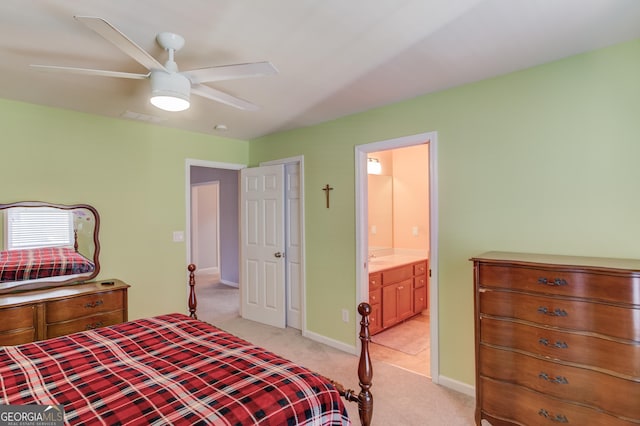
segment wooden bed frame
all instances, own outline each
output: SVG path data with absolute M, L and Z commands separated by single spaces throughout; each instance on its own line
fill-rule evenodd
M 333 380 L 329 379 L 334 386 L 345 400 L 358 403 L 358 408 L 360 420 L 362 426 L 369 426 L 373 415 L 373 397 L 371 391 L 373 371 L 369 350 L 370 335 L 369 328 L 369 316 L 371 312 L 371 306 L 367 303 L 361 303 L 358 307 L 358 311 L 361 316 L 359 338 L 361 342 L 361 348 L 358 369 L 358 373 L 360 392 L 356 394 L 355 390 L 346 389 L 339 383 Z M 197 307 L 197 300 L 195 290 L 195 276 L 196 264 L 188 264 L 189 278 L 189 292 L 188 305 L 191 318 L 197 319 L 196 311 Z

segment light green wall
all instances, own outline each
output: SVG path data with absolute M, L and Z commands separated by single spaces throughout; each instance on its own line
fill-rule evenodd
M 101 214 L 101 278 L 120 278 L 130 283 L 130 318 L 184 310 L 186 249 L 184 243 L 171 243 L 172 230 L 185 230 L 185 158 L 244 164 L 300 155 L 305 157 L 307 292 L 308 327 L 311 331 L 350 344 L 354 342 L 353 323 L 343 324 L 339 310 L 355 306 L 354 145 L 431 131 L 438 131 L 439 202 L 440 358 L 442 375 L 470 384 L 474 381 L 472 270 L 468 258 L 489 249 L 640 258 L 637 186 L 640 181 L 640 141 L 640 40 L 535 68 L 418 98 L 308 128 L 277 134 L 250 142 L 232 140 L 4 100 L 0 100 L 0 158 L 0 202 L 27 200 L 93 204 Z M 325 208 L 323 185 L 333 185 L 330 210 Z
M 489 250 L 520 251 L 595 256 L 640 258 L 640 196 L 640 138 L 640 39 L 628 43 L 373 110 L 307 128 L 280 133 L 252 141 L 250 163 L 304 154 L 305 165 L 307 292 L 308 326 L 311 331 L 353 343 L 353 327 L 340 322 L 339 309 L 355 305 L 354 145 L 437 130 L 438 134 L 440 367 L 442 375 L 469 384 L 474 384 L 473 284 L 470 257 Z M 322 188 L 327 182 L 333 186 L 331 209 L 325 209 Z
M 0 158 L 0 201 L 5 203 L 24 200 L 40 200 L 66 204 L 85 203 L 93 205 L 101 215 L 100 242 L 101 278 L 119 278 L 130 284 L 129 310 L 131 319 L 169 312 L 186 312 L 186 243 L 172 243 L 172 231 L 185 229 L 185 159 L 190 158 L 244 164 L 248 162 L 248 142 L 218 138 L 211 136 L 169 129 L 131 121 L 116 120 L 0 99 Z

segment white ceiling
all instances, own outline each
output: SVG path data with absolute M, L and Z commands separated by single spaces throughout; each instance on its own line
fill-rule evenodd
M 120 118 L 127 111 L 161 118 L 159 125 L 247 140 L 278 131 L 306 126 L 401 100 L 525 68 L 640 37 L 640 0 L 215 0 L 48 0 L 44 1 L 4 0 L 0 2 L 0 97 Z M 158 31 L 176 32 L 186 39 L 185 47 L 175 55 L 180 70 L 270 60 L 280 72 L 273 76 L 209 83 L 213 87 L 258 104 L 262 108 L 255 112 L 242 111 L 193 95 L 191 109 L 173 114 L 159 110 L 148 103 L 149 81 L 46 73 L 29 68 L 29 63 L 147 73 L 143 67 L 75 19 L 74 15 L 101 16 L 164 64 L 167 55 L 154 41 Z M 212 128 L 217 124 L 225 124 L 229 129 L 221 134 Z

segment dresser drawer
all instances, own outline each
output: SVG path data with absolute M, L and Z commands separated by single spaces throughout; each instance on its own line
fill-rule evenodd
M 550 396 L 570 400 L 574 400 L 614 414 L 640 419 L 640 382 L 619 378 L 597 371 L 565 365 L 511 351 L 488 347 L 481 344 L 479 354 L 479 372 L 482 376 L 523 386 Z
M 519 350 L 551 359 L 575 363 L 600 368 L 606 371 L 636 377 L 640 377 L 640 344 L 628 344 L 613 340 L 600 338 L 584 333 L 574 333 L 564 332 L 551 328 L 525 324 L 507 320 L 500 320 L 487 317 L 483 317 L 481 321 L 482 325 L 480 336 L 481 343 Z
M 414 277 L 414 288 L 418 288 L 426 286 L 427 282 L 427 280 L 426 275 L 420 275 L 422 276 L 418 276 Z
M 4 332 L 0 332 L 0 346 L 9 346 L 32 342 L 36 340 L 35 328 L 28 328 L 15 331 Z
M 414 312 L 415 314 L 419 313 L 428 308 L 427 297 L 427 290 L 425 286 L 423 286 L 418 288 L 414 289 Z
M 527 389 L 517 385 L 481 378 L 479 385 L 484 398 L 482 412 L 488 415 L 530 426 L 546 426 L 557 424 L 600 426 L 637 426 L 638 423 L 627 421 L 591 408 L 556 399 Z
M 48 302 L 46 308 L 46 322 L 49 323 L 59 322 L 94 314 L 116 310 L 121 310 L 124 305 L 124 291 L 111 291 L 86 295 Z
M 590 273 L 573 271 L 568 268 L 523 267 L 506 265 L 484 264 L 478 264 L 480 278 L 479 287 L 496 288 L 503 288 L 523 291 L 567 296 L 628 304 L 640 305 L 640 277 L 628 274 L 622 275 L 599 273 Z
M 415 263 L 413 266 L 413 274 L 416 275 L 421 275 L 426 274 L 427 270 L 427 262 L 425 261 L 423 262 Z
M 398 267 L 389 269 L 381 272 L 382 278 L 382 285 L 386 285 L 406 280 L 412 278 L 413 274 L 413 269 L 412 265 L 405 265 Z
M 372 291 L 370 289 L 369 296 L 369 304 L 371 305 L 375 305 L 380 304 L 382 295 L 382 291 L 380 287 L 376 290 Z
M 480 292 L 480 313 L 488 315 L 525 320 L 545 325 L 567 329 L 592 332 L 624 339 L 634 340 L 640 344 L 640 308 L 632 309 L 599 303 L 562 299 L 545 296 L 530 295 L 518 293 L 488 290 Z
M 376 304 L 371 306 L 371 312 L 369 316 L 369 323 L 370 321 L 369 329 L 371 334 L 375 334 L 382 329 L 382 325 L 381 304 Z
M 0 332 L 28 328 L 35 328 L 35 324 L 34 320 L 35 316 L 35 307 L 32 305 L 28 305 L 24 306 L 21 306 L 10 308 L 0 310 Z
M 96 328 L 103 327 L 124 322 L 124 315 L 123 311 L 114 311 L 111 312 L 95 315 L 85 317 L 69 321 L 59 322 L 46 325 L 46 334 L 47 338 L 55 337 L 81 331 L 91 330 Z
M 374 290 L 380 288 L 382 281 L 381 277 L 381 273 L 373 273 L 369 274 L 369 291 Z

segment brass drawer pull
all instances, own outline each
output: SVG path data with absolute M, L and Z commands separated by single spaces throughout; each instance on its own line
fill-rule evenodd
M 568 285 L 568 282 L 564 279 L 560 278 L 556 278 L 552 280 L 546 279 L 548 278 L 540 277 L 542 278 L 538 278 L 538 283 L 543 285 L 556 286 L 564 286 Z
M 565 377 L 561 376 L 556 376 L 555 378 L 551 377 L 546 373 L 544 372 L 540 372 L 538 376 L 538 377 L 547 381 L 551 383 L 560 384 L 567 384 L 569 383 L 567 379 Z
M 98 300 L 93 302 L 87 303 L 83 306 L 86 308 L 95 308 L 100 306 L 104 304 L 103 300 Z
M 542 345 L 554 347 L 560 349 L 564 349 L 568 348 L 568 344 L 566 342 L 556 341 L 555 344 L 551 344 L 548 339 L 542 338 L 540 338 L 538 342 Z
M 541 408 L 538 413 L 539 415 L 544 417 L 551 421 L 559 423 L 569 423 L 567 417 L 561 414 L 558 414 L 554 416 L 547 411 L 548 410 Z
M 86 325 L 85 330 L 92 330 L 103 326 L 105 322 L 101 321 L 100 322 L 88 324 Z
M 568 313 L 563 309 L 556 308 L 555 310 L 550 310 L 546 307 L 539 307 L 537 311 L 542 314 L 550 316 L 567 317 Z

